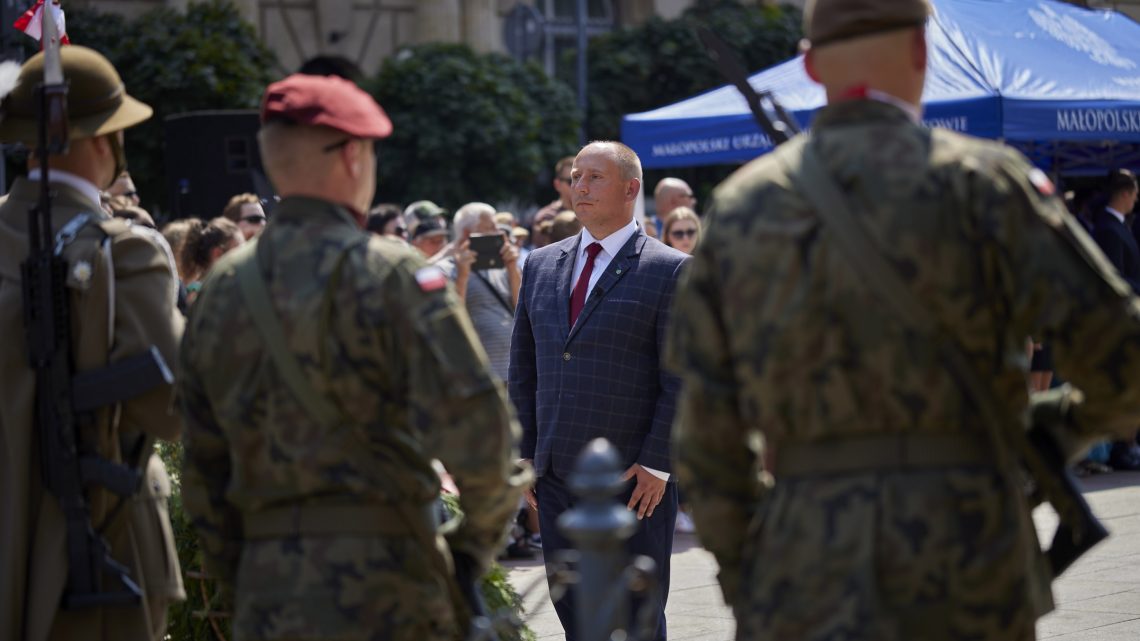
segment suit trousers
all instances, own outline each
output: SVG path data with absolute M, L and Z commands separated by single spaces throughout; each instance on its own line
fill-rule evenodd
M 632 537 L 627 541 L 626 550 L 630 556 L 643 555 L 652 558 L 656 565 L 659 596 L 656 603 L 644 604 L 641 599 L 632 600 L 630 608 L 631 616 L 641 607 L 648 607 L 657 611 L 657 633 L 649 638 L 659 641 L 666 641 L 666 620 L 664 611 L 668 597 L 670 577 L 670 562 L 678 504 L 676 483 L 666 483 L 666 490 L 652 517 L 642 519 Z M 552 575 L 559 551 L 570 549 L 574 546 L 557 527 L 557 518 L 576 504 L 577 500 L 563 479 L 548 471 L 537 480 L 536 489 L 543 553 L 548 577 Z M 576 617 L 572 587 L 554 606 L 566 634 L 565 641 L 579 641 L 576 631 Z M 619 496 L 622 506 L 627 505 L 635 486 L 635 480 L 630 480 Z

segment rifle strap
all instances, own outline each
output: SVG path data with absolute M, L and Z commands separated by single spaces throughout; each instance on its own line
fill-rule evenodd
M 514 312 L 514 308 L 509 304 L 507 300 L 494 284 L 483 275 L 480 270 L 471 270 L 471 273 L 477 277 L 482 282 L 486 288 L 503 307 L 507 312 L 513 316 Z
M 956 341 L 943 330 L 940 324 L 903 281 L 895 268 L 888 263 L 880 250 L 851 212 L 848 202 L 820 160 L 809 139 L 803 144 L 802 163 L 799 171 L 788 171 L 789 175 L 797 185 L 799 194 L 805 197 L 825 224 L 832 229 L 831 237 L 868 287 L 910 328 L 929 338 L 940 350 L 948 369 L 973 399 L 985 424 L 1000 465 L 1008 465 L 1008 442 L 997 432 L 1002 425 L 1014 426 L 1021 423 L 999 408 L 999 403 L 985 386 Z
M 802 141 L 801 165 L 797 168 L 791 165 L 786 155 L 781 155 L 788 176 L 831 232 L 830 236 L 866 285 L 911 329 L 921 333 L 937 347 L 949 372 L 973 400 L 990 442 L 998 472 L 1005 477 L 1011 498 L 1024 502 L 1018 464 L 1012 452 L 1017 452 L 1036 483 L 1043 485 L 1045 496 L 1057 497 L 1056 480 L 1035 455 L 1022 427 L 1022 422 L 1001 403 L 984 383 L 957 340 L 943 327 L 913 293 L 854 216 L 846 198 L 814 149 L 812 137 Z M 1027 509 L 1018 509 L 1018 517 L 1028 551 L 1040 556 L 1041 550 Z M 1039 612 L 1052 610 L 1052 598 L 1048 591 L 1049 577 L 1038 575 L 1033 596 Z M 1060 510 L 1062 522 L 1072 516 Z M 1035 563 L 1032 567 L 1039 570 L 1047 564 Z
M 296 356 L 289 350 L 284 331 L 271 300 L 268 288 L 260 272 L 256 258 L 258 243 L 254 242 L 240 249 L 245 255 L 238 259 L 236 274 L 248 311 L 277 370 L 287 387 L 310 416 L 321 425 L 332 428 L 341 422 L 341 416 L 337 407 L 328 399 L 316 391 L 306 377 Z

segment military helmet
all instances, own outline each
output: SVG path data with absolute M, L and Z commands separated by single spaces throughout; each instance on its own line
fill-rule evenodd
M 70 138 L 76 139 L 97 137 L 133 126 L 149 118 L 153 112 L 151 107 L 129 96 L 117 71 L 105 57 L 92 49 L 75 45 L 67 45 L 60 48 L 61 65 L 68 88 L 67 100 Z M 3 119 L 0 123 L 0 141 L 35 143 L 37 136 L 38 97 L 36 89 L 44 80 L 44 55 L 41 51 L 22 65 L 15 89 L 2 102 Z

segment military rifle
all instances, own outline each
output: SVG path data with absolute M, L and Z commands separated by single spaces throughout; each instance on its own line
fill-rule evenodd
M 972 367 L 951 336 L 941 342 L 948 366 L 974 399 L 993 441 L 999 464 L 1012 453 L 1028 473 L 1032 486 L 1027 488 L 1033 505 L 1046 500 L 1058 513 L 1060 521 L 1046 554 L 1052 576 L 1056 578 L 1082 555 L 1108 536 L 1108 532 L 1092 511 L 1066 464 L 1065 452 L 1051 430 L 1063 427 L 1068 405 L 1080 403 L 1080 393 L 1063 393 L 1035 399 L 1026 421 L 1020 421 L 1012 415 L 972 371 Z M 749 83 L 747 73 L 727 44 L 707 28 L 701 27 L 697 33 L 722 73 L 744 96 L 758 124 L 776 147 L 789 140 L 801 130 L 790 113 L 782 107 L 770 91 L 756 89 Z M 936 330 L 923 312 L 915 311 L 907 320 L 920 327 Z M 893 274 L 882 274 L 884 280 L 893 280 Z M 894 296 L 891 301 L 898 306 L 900 297 Z M 872 262 L 864 259 L 862 267 Z
M 90 484 L 105 487 L 123 500 L 136 492 L 142 479 L 139 471 L 87 452 L 81 446 L 81 427 L 90 424 L 95 410 L 139 395 L 174 378 L 154 347 L 147 353 L 75 376 L 67 279 L 68 266 L 61 253 L 67 241 L 89 218 L 83 214 L 53 241 L 52 189 L 49 177 L 49 157 L 68 152 L 69 132 L 67 101 L 68 87 L 63 75 L 58 34 L 50 5 L 42 10 L 44 77 L 37 89 L 39 111 L 37 156 L 40 168 L 39 201 L 28 213 L 29 255 L 21 266 L 24 321 L 30 365 L 35 372 L 34 426 L 37 432 L 42 479 L 46 490 L 58 500 L 65 519 L 68 574 L 61 605 L 65 609 L 140 604 L 142 592 L 126 567 L 111 557 L 109 544 L 94 527 L 84 493 Z M 113 576 L 119 585 L 113 590 L 103 589 L 104 574 Z

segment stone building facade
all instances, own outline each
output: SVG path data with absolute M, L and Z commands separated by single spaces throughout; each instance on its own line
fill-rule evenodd
M 375 72 L 385 58 L 407 45 L 429 42 L 451 42 L 468 44 L 477 51 L 504 51 L 504 19 L 516 4 L 530 5 L 557 31 L 565 32 L 574 25 L 576 0 L 231 0 L 257 29 L 262 39 L 277 55 L 283 71 L 295 69 L 304 59 L 319 54 L 336 54 L 354 60 L 368 73 Z M 588 0 L 590 33 L 595 33 L 640 22 L 653 15 L 672 17 L 680 14 L 694 0 Z M 134 16 L 158 6 L 186 7 L 188 0 L 66 0 L 65 6 L 87 6 Z M 552 61 L 572 37 L 564 34 L 548 37 L 539 56 Z
M 261 39 L 276 53 L 284 73 L 296 68 L 304 59 L 319 54 L 337 54 L 355 61 L 368 73 L 376 72 L 384 59 L 407 45 L 429 42 L 465 43 L 478 51 L 505 51 L 504 19 L 517 3 L 532 6 L 548 25 L 537 55 L 551 72 L 561 51 L 575 46 L 577 0 L 231 0 L 257 29 Z M 594 34 L 627 25 L 635 25 L 654 15 L 670 18 L 681 14 L 695 0 L 588 0 L 590 33 Z M 65 6 L 86 6 L 133 15 L 162 5 L 184 8 L 188 0 L 66 0 Z M 1140 0 L 1067 0 L 1081 6 L 1115 8 L 1140 19 Z M 804 0 L 751 0 L 757 2 L 781 2 L 803 6 Z

